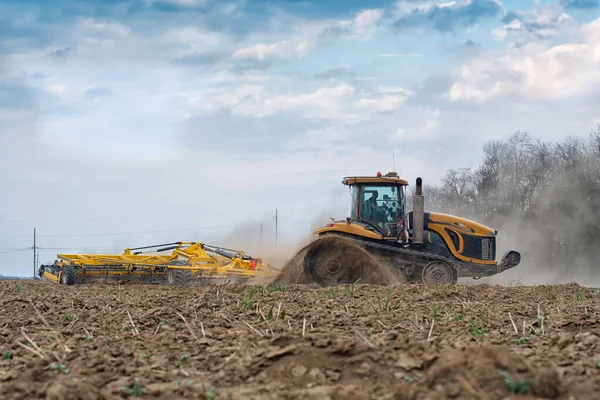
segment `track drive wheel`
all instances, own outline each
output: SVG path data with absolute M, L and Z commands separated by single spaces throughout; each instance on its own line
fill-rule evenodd
M 191 271 L 179 269 L 169 268 L 166 273 L 166 280 L 168 285 L 188 285 L 191 283 L 192 277 Z
M 337 237 L 324 237 L 312 243 L 304 258 L 304 273 L 314 282 L 323 286 L 350 283 L 354 283 L 360 279 L 365 280 L 365 269 L 370 267 L 373 261 L 365 251 L 348 239 Z
M 75 266 L 67 266 L 63 268 L 61 276 L 61 284 L 68 285 L 74 285 L 76 280 Z
M 443 261 L 432 261 L 423 268 L 422 273 L 422 282 L 425 284 L 435 285 L 446 284 L 454 284 L 457 280 L 457 276 L 455 272 L 453 267 L 449 264 Z

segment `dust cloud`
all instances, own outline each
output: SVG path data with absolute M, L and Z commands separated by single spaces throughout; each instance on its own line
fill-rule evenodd
M 566 192 L 552 185 L 539 196 L 539 203 L 536 217 L 526 217 L 517 212 L 498 221 L 495 229 L 499 230 L 497 260 L 501 258 L 505 251 L 515 249 L 521 253 L 521 265 L 488 279 L 490 284 L 511 285 L 531 285 L 576 283 L 582 286 L 593 287 L 600 287 L 600 267 L 598 237 L 589 229 L 588 224 L 599 222 L 597 212 L 592 209 L 595 205 L 577 193 L 584 193 L 577 183 L 571 182 L 570 186 L 575 190 Z M 558 204 L 564 205 L 570 203 L 570 212 L 565 212 Z M 560 177 L 556 183 L 560 185 Z

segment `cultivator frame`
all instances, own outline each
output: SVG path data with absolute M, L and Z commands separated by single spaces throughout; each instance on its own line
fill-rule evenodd
M 259 259 L 247 255 L 242 251 L 212 246 L 201 242 L 175 242 L 127 249 L 121 254 L 58 254 L 54 264 L 42 265 L 38 272 L 39 277 L 53 283 L 69 285 L 80 283 L 99 281 L 119 281 L 177 285 L 183 285 L 218 280 L 247 280 L 258 277 L 272 278 L 277 272 L 273 267 Z M 171 255 L 157 254 L 171 250 Z

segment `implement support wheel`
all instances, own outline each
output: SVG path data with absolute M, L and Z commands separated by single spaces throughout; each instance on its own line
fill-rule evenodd
M 168 285 L 189 285 L 192 279 L 192 275 L 190 270 L 186 270 L 169 268 L 166 273 L 166 280 Z
M 74 285 L 76 280 L 75 267 L 73 266 L 67 266 L 63 268 L 61 276 L 61 283 L 65 285 Z
M 423 268 L 422 275 L 422 280 L 424 284 L 438 285 L 443 284 L 452 284 L 456 283 L 457 279 L 456 274 L 453 267 L 447 263 L 442 261 L 432 261 Z

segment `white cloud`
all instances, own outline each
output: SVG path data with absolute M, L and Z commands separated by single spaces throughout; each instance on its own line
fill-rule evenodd
M 373 109 L 379 112 L 392 111 L 397 109 L 405 103 L 405 102 L 412 93 L 408 90 L 400 87 L 394 87 L 378 85 L 376 89 L 378 95 L 373 98 L 362 98 L 358 100 L 357 105 L 362 108 L 368 108 Z
M 281 94 L 269 93 L 262 85 L 244 85 L 232 90 L 217 90 L 190 98 L 190 104 L 199 111 L 216 111 L 224 108 L 229 109 L 236 114 L 257 117 L 261 117 L 285 110 L 294 110 L 302 113 L 307 117 L 334 118 L 344 116 L 351 117 L 346 107 L 355 94 L 355 89 L 348 85 L 340 85 L 332 87 L 321 88 L 309 93 L 293 94 Z
M 370 9 L 359 12 L 353 20 L 341 21 L 337 24 L 339 27 L 347 31 L 347 34 L 343 35 L 349 38 L 366 40 L 370 39 L 378 25 L 384 14 L 383 9 Z
M 404 53 L 406 54 L 400 53 L 380 53 L 382 54 L 378 54 L 377 57 L 383 57 L 387 58 L 396 57 L 419 57 L 423 56 L 423 54 L 417 53 Z
M 206 4 L 208 0 L 161 0 L 169 3 L 178 5 L 183 6 L 201 6 Z
M 298 113 L 307 118 L 320 118 L 329 119 L 344 118 L 354 122 L 370 118 L 370 113 L 398 110 L 413 93 L 409 90 L 399 87 L 385 86 L 379 85 L 372 91 L 360 90 L 346 84 L 340 84 L 336 86 L 324 87 L 308 93 L 280 94 L 270 92 L 263 85 L 256 84 L 240 86 L 234 89 L 217 89 L 190 97 L 190 105 L 201 112 L 213 112 L 226 108 L 239 115 L 261 117 L 283 111 L 292 111 Z
M 104 21 L 96 19 L 90 18 L 84 18 L 79 24 L 78 28 L 82 31 L 89 34 L 99 34 L 105 37 L 108 35 L 113 38 L 118 38 L 128 36 L 131 32 L 130 28 L 118 22 L 110 21 Z
M 401 87 L 393 87 L 381 85 L 378 85 L 376 89 L 378 93 L 387 94 L 401 94 L 407 96 L 411 95 L 412 93 L 411 91 Z
M 405 103 L 406 97 L 402 96 L 384 96 L 379 98 L 373 99 L 363 98 L 365 99 L 360 99 L 357 103 L 359 107 L 370 108 L 374 109 L 381 112 L 395 110 Z
M 495 97 L 516 95 L 525 98 L 543 98 L 552 99 L 580 95 L 598 90 L 600 83 L 600 18 L 587 24 L 583 24 L 579 30 L 577 41 L 549 47 L 536 43 L 513 47 L 501 52 L 485 52 L 467 64 L 461 66 L 455 71 L 456 81 L 451 87 L 448 95 L 451 100 L 469 100 L 485 101 Z
M 393 14 L 395 19 L 410 13 L 413 12 L 425 12 L 433 8 L 436 4 L 436 0 L 413 0 L 409 1 L 405 0 L 398 0 Z
M 271 44 L 265 44 L 261 43 L 253 46 L 239 49 L 233 54 L 232 58 L 235 60 L 240 60 L 263 61 L 270 58 L 284 58 L 301 57 L 307 54 L 311 46 L 309 42 L 305 40 L 298 42 L 286 40 Z
M 493 31 L 493 35 L 498 39 L 503 40 L 510 34 L 520 37 L 532 37 L 536 39 L 549 39 L 574 26 L 574 22 L 573 18 L 556 7 L 545 6 L 528 12 L 510 12 L 504 19 L 506 23 Z
M 441 125 L 441 111 L 437 108 L 432 110 L 428 109 L 423 110 L 419 110 L 419 122 L 411 123 L 410 125 L 399 128 L 392 134 L 390 136 L 395 144 L 418 143 L 430 139 L 438 135 Z
M 200 49 L 221 44 L 226 39 L 221 33 L 203 30 L 196 27 L 185 27 L 183 28 L 178 28 L 167 31 L 164 36 L 168 40 L 173 40 L 187 46 L 193 50 Z
M 330 20 L 297 24 L 290 38 L 272 43 L 260 43 L 238 49 L 232 56 L 233 60 L 263 61 L 274 58 L 298 58 L 306 56 L 309 51 L 317 47 L 326 32 L 337 32 L 342 38 L 358 40 L 369 40 L 373 34 L 383 16 L 383 9 L 370 9 L 361 11 L 352 19 Z

